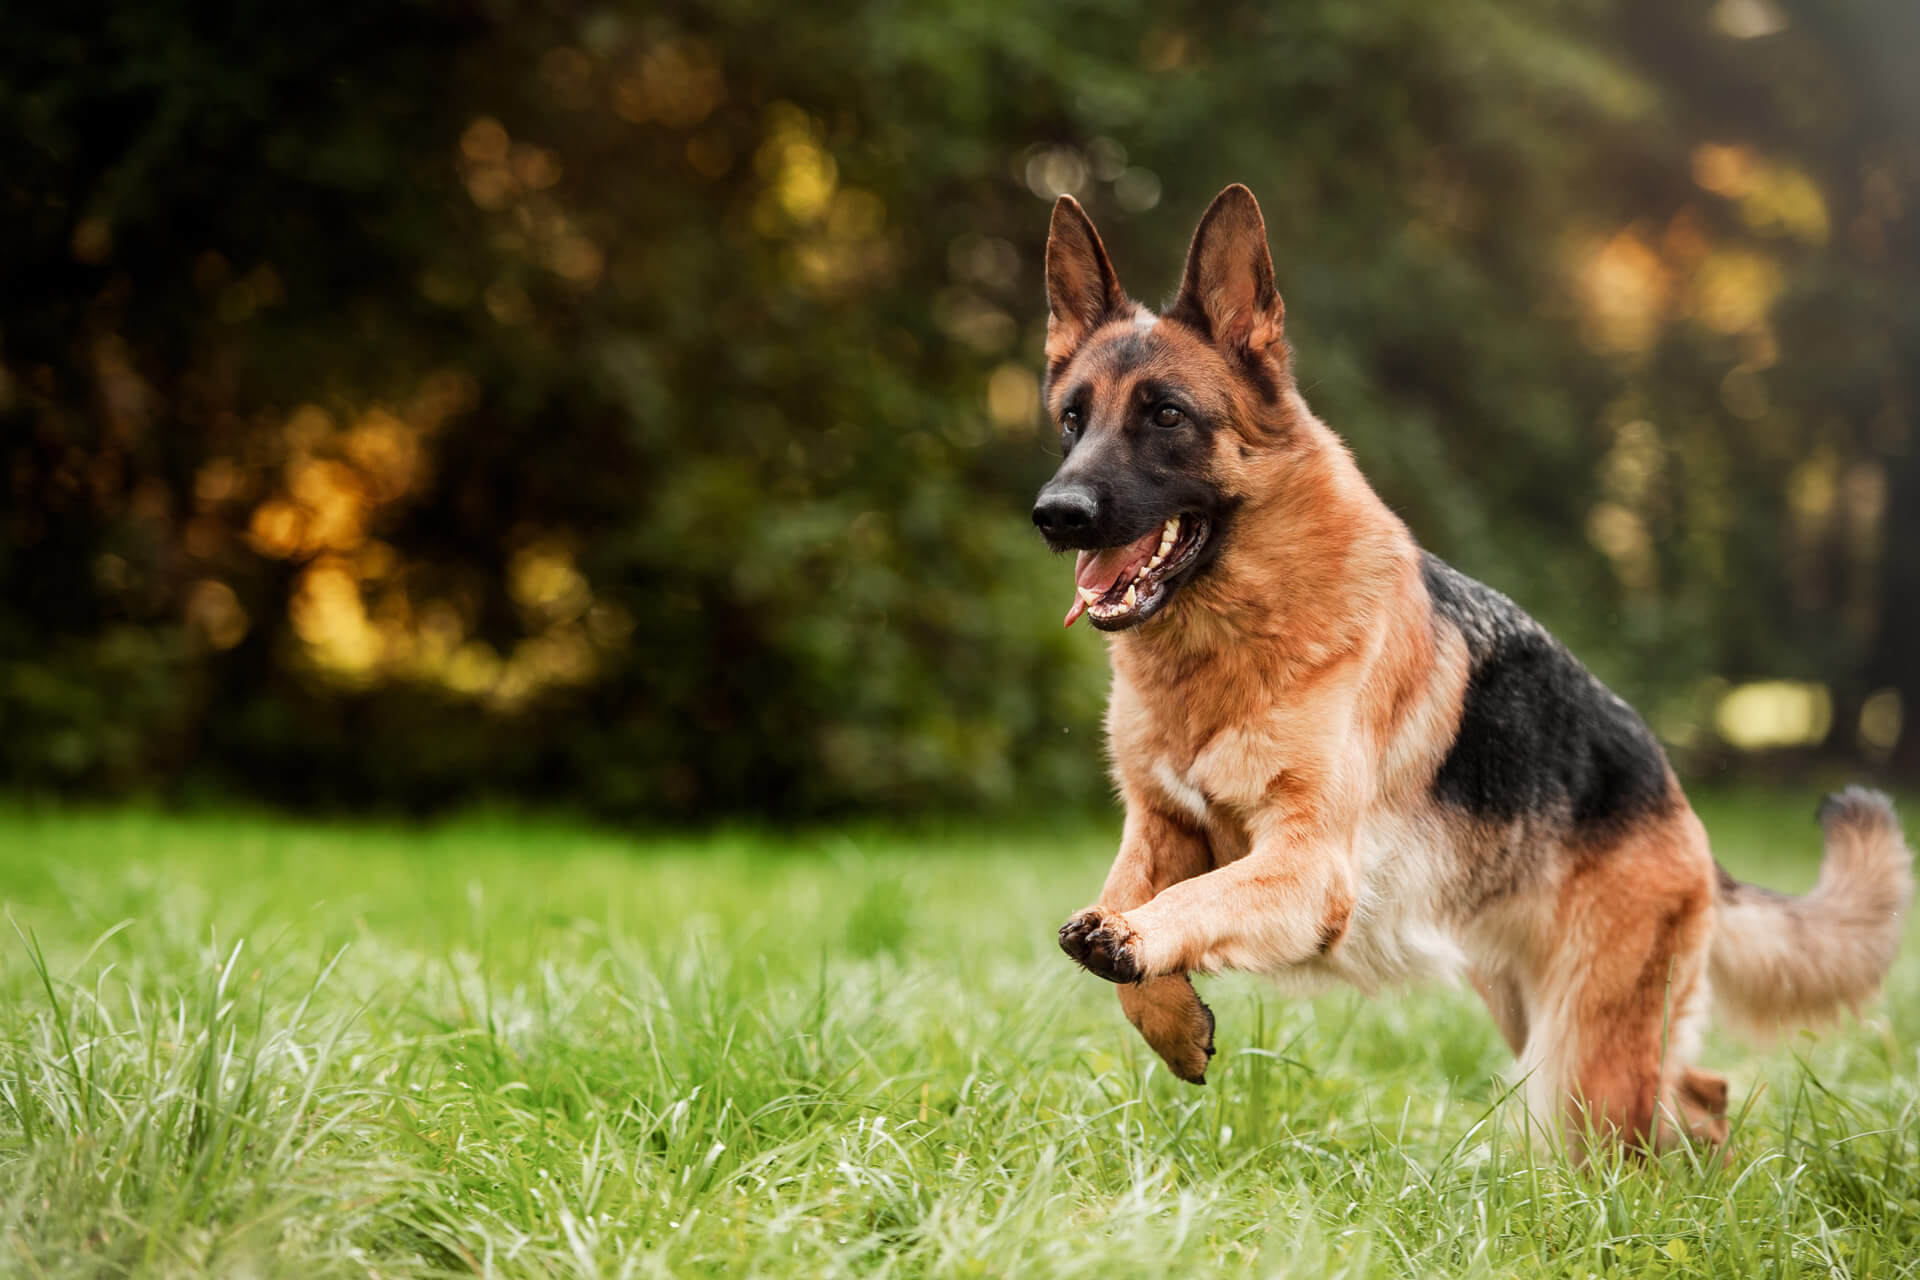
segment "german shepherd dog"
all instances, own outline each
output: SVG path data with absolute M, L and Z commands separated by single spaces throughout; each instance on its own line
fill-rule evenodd
M 1088 215 L 1070 196 L 1055 204 L 1046 254 L 1045 406 L 1060 432 L 1062 461 L 1031 512 L 1051 549 L 1078 551 L 1068 626 L 1083 614 L 1111 637 L 1112 689 L 1105 727 L 1126 820 L 1101 897 L 1060 929 L 1060 946 L 1085 969 L 1118 985 L 1122 1011 L 1179 1078 L 1200 1084 L 1213 1051 L 1214 1020 L 1187 975 L 1231 969 L 1374 988 L 1431 975 L 1468 974 L 1520 1062 L 1529 1114 L 1583 1151 L 1590 1132 L 1643 1149 L 1727 1138 L 1727 1082 L 1693 1064 L 1710 1001 L 1750 1030 L 1823 1019 L 1872 995 L 1893 960 L 1911 893 L 1911 855 L 1886 797 L 1852 787 L 1821 806 L 1826 858 L 1815 890 L 1799 899 L 1737 882 L 1714 863 L 1706 835 L 1647 725 L 1512 601 L 1423 551 L 1296 389 L 1264 223 L 1252 193 L 1236 184 L 1220 194 L 1197 225 L 1176 300 L 1160 315 L 1126 297 Z

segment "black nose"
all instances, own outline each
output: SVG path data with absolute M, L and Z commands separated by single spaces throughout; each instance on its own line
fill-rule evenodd
M 1041 493 L 1032 512 L 1033 523 L 1050 539 L 1066 539 L 1084 533 L 1092 527 L 1098 515 L 1097 501 L 1089 490 L 1077 487 L 1049 488 Z

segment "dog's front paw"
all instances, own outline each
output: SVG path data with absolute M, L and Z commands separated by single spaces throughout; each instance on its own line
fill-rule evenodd
M 1092 906 L 1073 917 L 1058 932 L 1062 950 L 1088 971 L 1115 983 L 1131 983 L 1140 981 L 1146 976 L 1138 952 L 1138 936 L 1119 913 Z

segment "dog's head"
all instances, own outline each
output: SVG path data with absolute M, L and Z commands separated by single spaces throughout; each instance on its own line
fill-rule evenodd
M 1045 403 L 1060 433 L 1062 464 L 1040 492 L 1031 516 L 1053 550 L 1076 549 L 1075 595 L 1068 626 L 1084 611 L 1101 630 L 1122 630 L 1147 621 L 1216 563 L 1239 505 L 1247 459 L 1272 446 L 1289 377 L 1281 304 L 1261 213 L 1248 188 L 1234 184 L 1214 199 L 1194 234 L 1178 296 L 1161 316 L 1127 298 L 1097 234 L 1081 205 L 1065 195 L 1055 204 L 1045 260 L 1049 308 Z

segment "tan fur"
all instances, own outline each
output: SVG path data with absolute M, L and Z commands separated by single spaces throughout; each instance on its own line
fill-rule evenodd
M 1721 919 L 1712 950 L 1712 971 L 1721 1006 L 1744 1032 L 1763 1039 L 1780 1027 L 1821 1023 L 1872 995 L 1898 949 L 1902 921 L 1913 896 L 1911 857 L 1903 842 L 1896 817 L 1884 798 L 1854 787 L 1832 799 L 1822 815 L 1827 847 L 1817 885 L 1807 897 L 1791 898 L 1746 886 L 1730 886 L 1721 905 Z
M 1810 965 L 1775 941 L 1783 909 L 1772 901 L 1731 901 L 1716 941 L 1716 873 L 1703 830 L 1672 779 L 1665 807 L 1599 846 L 1564 844 L 1543 825 L 1528 877 L 1481 902 L 1464 888 L 1500 843 L 1532 837 L 1528 827 L 1491 829 L 1435 802 L 1429 785 L 1458 731 L 1470 664 L 1461 632 L 1435 615 L 1413 537 L 1364 480 L 1346 449 L 1292 388 L 1263 227 L 1245 189 L 1229 189 L 1196 234 L 1182 299 L 1211 332 L 1162 323 L 1152 358 L 1123 367 L 1103 354 L 1135 321 L 1057 314 L 1047 353 L 1100 399 L 1123 405 L 1141 379 L 1178 373 L 1212 418 L 1233 424 L 1212 437 L 1213 482 L 1241 503 L 1218 560 L 1144 625 L 1112 636 L 1108 740 L 1128 819 L 1101 899 L 1062 930 L 1081 962 L 1119 982 L 1125 1014 L 1179 1076 L 1197 1081 L 1212 1050 L 1212 1022 L 1186 975 L 1231 968 L 1274 974 L 1298 986 L 1338 980 L 1369 989 L 1428 975 L 1469 974 L 1519 1059 L 1531 1110 L 1548 1127 L 1656 1146 L 1683 1134 L 1715 1142 L 1726 1138 L 1726 1082 L 1692 1066 L 1714 979 L 1749 1008 L 1798 1018 L 1865 995 L 1885 970 L 1911 887 L 1892 814 L 1850 807 L 1830 835 L 1829 877 L 1796 916 L 1801 944 L 1818 933 L 1826 960 Z M 1081 297 L 1119 295 L 1103 252 L 1049 250 L 1049 285 Z M 1268 402 L 1232 360 L 1258 361 L 1279 393 Z M 1831 939 L 1843 925 L 1871 936 L 1855 943 Z M 1055 414 L 1068 377 L 1053 378 Z

